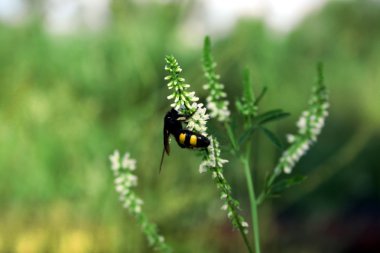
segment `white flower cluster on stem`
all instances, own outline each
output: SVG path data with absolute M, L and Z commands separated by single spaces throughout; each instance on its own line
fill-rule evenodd
M 119 198 L 122 203 L 124 208 L 128 209 L 130 213 L 134 216 L 140 225 L 143 231 L 147 237 L 149 244 L 157 250 L 163 252 L 168 253 L 172 252 L 171 248 L 164 242 L 164 237 L 158 234 L 157 230 L 155 225 L 149 222 L 146 216 L 142 211 L 142 206 L 143 202 L 142 199 L 138 198 L 136 194 L 133 190 L 133 187 L 136 187 L 138 179 L 137 176 L 132 173 L 136 168 L 136 160 L 131 158 L 129 153 L 125 153 L 121 161 L 119 150 L 115 150 L 113 154 L 109 156 L 111 164 L 111 168 L 114 174 L 115 178 L 115 187 L 116 191 L 119 195 Z
M 209 118 L 209 116 L 206 112 L 206 107 L 205 109 L 202 103 L 193 103 L 192 108 L 196 108 L 194 113 L 187 121 L 187 129 L 194 131 L 201 134 L 205 136 L 207 136 L 207 127 L 206 125 Z
M 242 230 L 245 234 L 248 233 L 248 224 L 241 215 L 238 214 L 239 206 L 239 202 L 233 198 L 231 192 L 231 188 L 227 181 L 223 175 L 223 164 L 227 163 L 229 160 L 222 159 L 220 155 L 221 151 L 218 142 L 214 136 L 210 136 L 210 144 L 208 148 L 207 153 L 200 165 L 199 170 L 201 174 L 208 171 L 211 172 L 212 177 L 220 191 L 220 197 L 223 201 L 222 210 L 226 210 L 228 218 L 230 219 L 234 227 Z
M 144 202 L 139 198 L 136 195 L 131 189 L 137 185 L 137 180 L 138 180 L 137 176 L 132 173 L 136 168 L 136 160 L 130 158 L 130 154 L 126 153 L 120 162 L 120 154 L 117 150 L 110 156 L 111 167 L 114 173 L 115 179 L 115 189 L 119 194 L 119 198 L 125 208 L 127 208 L 132 214 L 136 214 L 141 212 L 141 206 Z
M 228 108 L 229 103 L 226 98 L 227 96 L 224 90 L 224 85 L 220 81 L 220 76 L 216 73 L 215 69 L 216 67 L 216 63 L 213 59 L 211 53 L 211 43 L 209 37 L 206 36 L 204 44 L 203 61 L 203 65 L 204 73 L 208 83 L 203 86 L 204 90 L 209 90 L 209 95 L 206 100 L 207 102 L 207 108 L 210 112 L 210 118 L 216 118 L 218 121 L 223 122 L 228 121 L 230 116 L 230 112 Z
M 188 92 L 186 91 L 190 86 L 184 83 L 185 79 L 179 76 L 182 70 L 173 56 L 167 56 L 165 69 L 170 73 L 164 80 L 169 80 L 168 88 L 175 90 L 167 99 L 174 99 L 174 102 L 171 106 L 182 114 L 187 115 L 193 115 L 188 119 L 187 129 L 192 130 L 203 135 L 207 136 L 206 130 L 207 130 L 206 124 L 209 117 L 202 103 L 196 103 L 198 100 L 194 92 Z M 227 211 L 228 218 L 232 221 L 233 226 L 239 229 L 244 237 L 245 242 L 248 242 L 245 235 L 248 231 L 248 224 L 243 217 L 238 214 L 239 206 L 239 202 L 231 197 L 231 188 L 223 175 L 223 164 L 227 163 L 228 161 L 220 157 L 220 147 L 215 137 L 209 135 L 210 144 L 204 153 L 204 157 L 199 169 L 201 173 L 208 171 L 210 171 L 213 178 L 216 183 L 217 188 L 221 190 L 221 198 L 224 202 L 222 209 L 228 210 Z
M 325 122 L 328 112 L 329 107 L 327 90 L 323 83 L 323 77 L 320 69 L 318 84 L 313 87 L 313 94 L 309 102 L 309 106 L 308 110 L 304 111 L 298 121 L 297 120 L 298 133 L 294 135 L 290 134 L 287 135 L 287 139 L 291 146 L 286 150 L 284 152 L 281 157 L 278 165 L 275 171 L 276 175 L 282 171 L 287 174 L 291 173 L 294 166 L 309 149 L 312 144 L 317 141 L 317 136 L 320 134 Z
M 195 103 L 200 99 L 195 96 L 195 92 L 190 92 L 186 90 L 191 86 L 185 83 L 185 79 L 179 76 L 182 70 L 177 61 L 173 56 L 168 56 L 164 59 L 166 60 L 165 70 L 169 72 L 169 75 L 165 77 L 165 80 L 169 81 L 167 85 L 169 90 L 173 90 L 173 93 L 166 97 L 170 100 L 174 99 L 174 102 L 170 105 L 181 114 L 186 115 L 193 115 L 187 121 L 187 129 L 194 131 L 203 135 L 207 135 L 206 133 L 207 129 L 206 124 L 209 117 L 202 103 Z

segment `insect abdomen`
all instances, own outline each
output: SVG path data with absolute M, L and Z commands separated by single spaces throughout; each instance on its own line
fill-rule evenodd
M 181 130 L 176 137 L 177 143 L 183 148 L 202 148 L 207 147 L 210 143 L 210 141 L 206 137 L 188 130 Z

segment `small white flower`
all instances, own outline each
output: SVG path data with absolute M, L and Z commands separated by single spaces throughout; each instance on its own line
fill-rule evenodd
M 302 129 L 306 129 L 306 126 L 307 122 L 306 117 L 301 117 L 297 123 L 298 128 Z
M 217 120 L 222 122 L 227 120 L 228 119 L 230 115 L 230 111 L 228 109 L 228 101 L 219 101 L 218 103 L 213 101 L 210 98 L 212 97 L 208 97 L 207 100 L 207 108 L 210 112 L 210 117 L 213 118 L 217 118 Z
M 228 206 L 229 205 L 225 204 L 220 208 L 223 210 L 227 210 Z
M 287 166 L 283 168 L 284 173 L 289 174 L 291 173 L 291 168 Z
M 199 167 L 199 171 L 200 173 L 204 173 L 207 172 L 208 166 L 208 162 L 206 161 L 202 161 Z
M 134 212 L 137 213 L 141 213 L 141 206 L 137 205 L 136 205 L 134 209 Z
M 287 140 L 289 143 L 293 143 L 295 140 L 295 136 L 291 134 L 287 134 L 286 138 L 287 136 Z
M 242 223 L 241 221 L 241 226 L 244 227 L 249 227 L 249 224 L 247 222 L 243 221 Z
M 127 176 L 126 183 L 127 181 L 129 185 L 132 186 L 136 186 L 137 184 L 137 180 L 138 180 L 137 176 L 132 174 L 128 174 Z
M 116 185 L 116 192 L 121 193 L 125 190 L 125 187 L 124 186 L 119 184 L 120 185 Z
M 223 164 L 230 162 L 228 160 L 219 158 L 217 162 L 217 164 L 219 167 L 223 167 Z
M 323 128 L 325 122 L 324 118 L 320 117 L 317 122 L 315 127 L 319 129 Z
M 128 168 L 129 169 L 132 171 L 136 169 L 136 160 L 130 158 L 130 154 L 128 153 L 126 153 L 123 158 L 122 163 L 122 167 L 126 169 Z
M 114 172 L 117 172 L 120 168 L 120 154 L 118 150 L 115 150 L 113 154 L 109 156 L 109 158 L 111 162 L 111 167 Z
M 188 119 L 187 124 L 187 129 L 198 132 L 207 137 L 207 132 L 206 134 L 207 129 L 206 125 L 209 118 L 209 116 L 206 112 L 206 108 L 204 108 L 202 103 L 196 104 L 198 103 L 193 103 L 191 106 L 192 110 L 195 110 L 195 113 Z
M 129 208 L 131 204 L 131 200 L 130 199 L 126 199 L 124 202 L 123 207 L 125 208 Z
M 220 108 L 218 112 L 218 116 L 217 120 L 223 122 L 228 120 L 230 116 L 230 112 L 228 108 L 227 107 L 229 103 L 226 101 L 221 109 Z
M 123 175 L 119 175 L 121 176 L 116 177 L 114 182 L 116 186 L 117 185 L 120 185 L 124 180 L 124 179 Z
M 144 203 L 142 199 L 138 198 L 136 198 L 136 204 L 138 205 L 142 205 Z
M 303 156 L 309 149 L 310 147 L 310 145 L 308 141 L 305 141 L 302 145 L 300 149 L 301 149 L 302 152 L 301 152 Z

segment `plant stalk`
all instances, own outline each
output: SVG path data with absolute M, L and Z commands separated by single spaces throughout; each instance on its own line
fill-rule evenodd
M 241 226 L 237 212 L 237 211 L 230 202 L 230 200 L 228 200 L 228 204 L 233 210 L 233 214 L 234 220 L 235 220 L 238 227 L 238 229 L 241 235 L 249 253 L 253 253 L 253 252 L 249 243 L 249 241 L 244 231 L 244 228 Z M 219 178 L 218 180 L 221 182 Z
M 238 227 L 238 229 L 241 234 L 245 244 L 249 253 L 253 253 L 252 249 L 249 243 L 249 241 L 240 222 L 240 220 L 236 210 L 234 204 L 232 203 L 231 196 L 227 196 L 227 201 L 232 211 L 233 218 L 235 221 Z M 214 168 L 214 172 L 215 172 L 217 176 L 216 177 L 220 184 L 221 185 L 224 187 L 227 183 L 225 179 L 219 176 L 219 172 L 218 174 L 216 168 Z M 226 194 L 230 194 L 229 190 L 227 189 L 222 189 Z M 214 157 L 216 157 L 216 153 L 214 153 Z M 216 150 L 214 146 L 214 152 Z
M 249 194 L 251 210 L 252 227 L 253 231 L 253 238 L 255 250 L 256 253 L 260 253 L 261 252 L 260 247 L 260 238 L 259 231 L 258 216 L 257 201 L 255 195 L 254 186 L 250 169 L 249 162 L 250 148 L 250 144 L 249 142 L 247 149 L 246 154 L 240 158 L 243 164 L 246 178 L 247 182 L 247 186 Z
M 228 136 L 232 146 L 233 152 L 235 152 L 236 153 L 238 149 L 237 146 L 236 140 L 230 124 L 226 122 L 225 121 L 224 125 L 226 129 Z

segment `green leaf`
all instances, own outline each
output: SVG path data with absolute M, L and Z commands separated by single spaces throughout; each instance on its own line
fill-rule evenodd
M 260 104 L 259 103 L 266 93 L 268 89 L 266 86 L 264 86 L 261 92 L 256 99 L 255 104 L 256 105 Z
M 260 130 L 262 130 L 267 138 L 278 148 L 281 150 L 283 150 L 284 147 L 282 142 L 281 141 L 276 135 L 275 133 L 274 133 L 270 130 L 266 128 L 260 127 Z
M 212 62 L 213 62 L 211 54 L 211 41 L 209 36 L 207 36 L 204 38 L 203 53 L 203 66 L 205 71 L 209 72 L 209 71 L 212 67 Z
M 320 87 L 324 87 L 324 77 L 323 68 L 323 64 L 322 62 L 318 62 L 317 67 L 318 78 L 317 79 L 317 85 Z
M 239 146 L 243 145 L 253 134 L 258 128 L 259 127 L 255 125 L 251 127 L 243 132 L 244 133 L 240 136 L 239 141 Z
M 245 98 L 247 103 L 255 103 L 255 97 L 253 89 L 252 84 L 250 73 L 248 67 L 245 67 L 243 74 L 243 78 L 244 96 Z
M 284 118 L 289 116 L 290 114 L 280 109 L 275 109 L 277 110 L 272 110 L 259 115 L 255 118 L 255 121 L 260 125 L 267 123 Z

